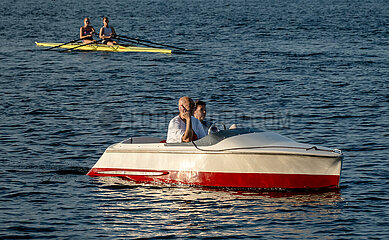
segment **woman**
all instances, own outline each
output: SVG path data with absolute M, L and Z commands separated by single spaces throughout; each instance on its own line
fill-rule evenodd
M 94 26 L 89 25 L 90 23 L 90 22 L 89 18 L 85 18 L 84 21 L 84 26 L 80 28 L 80 39 L 82 39 L 83 43 L 86 44 L 91 43 L 96 41 L 93 38 L 93 33 L 94 35 L 96 31 L 95 30 L 93 27 Z
M 105 17 L 103 18 L 103 22 L 104 26 L 100 29 L 100 33 L 99 36 L 102 40 L 102 43 L 105 44 L 110 45 L 114 45 L 118 43 L 111 38 L 117 37 L 115 31 L 113 27 L 109 27 L 109 21 L 107 17 Z

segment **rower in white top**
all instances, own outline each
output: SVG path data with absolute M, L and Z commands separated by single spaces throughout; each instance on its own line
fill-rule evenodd
M 102 39 L 102 43 L 108 45 L 114 45 L 118 44 L 117 42 L 112 39 L 116 37 L 116 33 L 113 27 L 109 27 L 109 21 L 107 17 L 103 17 L 103 22 L 104 26 L 100 29 L 99 37 Z

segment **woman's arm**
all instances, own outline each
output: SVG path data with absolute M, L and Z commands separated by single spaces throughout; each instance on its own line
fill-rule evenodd
M 104 35 L 103 37 L 103 26 L 100 30 L 99 34 L 99 38 L 102 39 L 106 38 L 105 37 Z
M 81 27 L 80 30 L 80 39 L 84 39 L 85 37 L 83 34 L 83 27 Z
M 96 33 L 96 32 L 94 28 L 94 27 L 91 26 L 92 31 L 91 36 L 94 36 L 92 35 Z
M 116 37 L 116 33 L 114 28 L 112 27 L 111 26 L 112 32 L 112 37 L 116 38 L 114 37 Z

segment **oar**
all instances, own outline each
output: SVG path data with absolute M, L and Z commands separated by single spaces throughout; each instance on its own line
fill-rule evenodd
M 83 39 L 76 39 L 78 40 L 73 40 L 69 42 L 58 45 L 47 49 L 44 49 L 44 51 L 52 50 L 52 49 L 60 47 L 68 44 L 76 42 L 81 40 Z
M 62 51 L 59 52 L 62 52 L 71 51 L 78 48 L 89 45 L 101 42 L 102 40 L 101 38 L 101 40 L 90 42 L 91 43 L 82 44 L 72 48 L 66 49 Z
M 184 51 L 191 51 L 190 49 L 186 49 L 182 48 L 169 45 L 163 44 L 158 43 L 146 40 L 144 40 L 136 38 L 127 37 L 127 36 L 118 35 L 118 37 L 132 40 L 139 42 L 137 43 L 142 42 L 144 42 L 156 45 L 172 48 Z
M 118 36 L 115 38 L 121 41 L 124 41 L 136 44 L 139 44 L 144 46 L 151 47 L 155 48 L 155 46 L 143 43 L 138 42 L 133 40 L 125 39 L 121 37 Z

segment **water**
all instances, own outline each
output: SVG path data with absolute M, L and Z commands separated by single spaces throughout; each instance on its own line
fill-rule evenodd
M 98 1 L 59 1 L 39 0 L 32 4 L 19 0 L 7 1 L 1 0 L 0 37 L 2 43 L 0 47 L 0 132 L 1 160 L 0 177 L 0 238 L 68 239 L 93 238 L 125 239 L 134 238 L 277 238 L 360 239 L 389 237 L 388 151 L 389 6 L 386 1 L 225 1 L 158 1 L 154 0 L 102 2 Z M 142 185 L 111 179 L 91 178 L 85 175 L 107 146 L 130 136 L 165 136 L 168 122 L 176 113 L 176 100 L 185 94 L 208 102 L 208 117 L 229 124 L 233 123 L 275 131 L 298 141 L 342 149 L 345 155 L 340 190 L 325 192 L 243 192 L 231 190 Z M 64 42 L 76 39 L 84 17 L 90 17 L 95 28 L 100 29 L 103 15 L 109 16 L 111 25 L 124 35 L 196 50 L 185 54 L 109 53 L 60 53 L 36 48 L 33 41 Z

